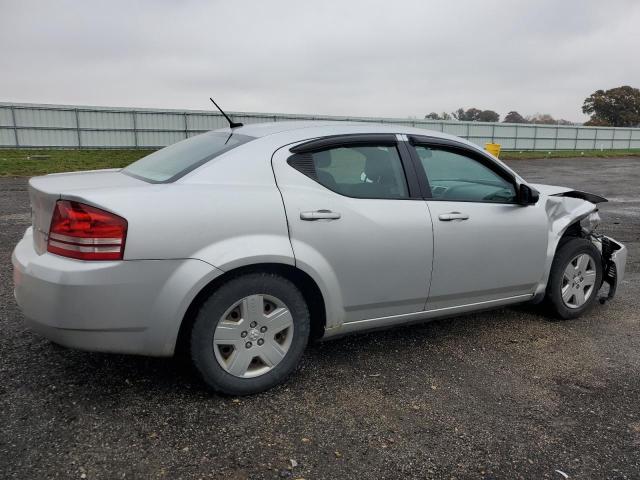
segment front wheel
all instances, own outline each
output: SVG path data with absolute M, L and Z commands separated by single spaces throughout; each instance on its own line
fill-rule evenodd
M 576 238 L 567 241 L 558 248 L 552 264 L 547 291 L 547 298 L 555 314 L 564 320 L 578 317 L 593 306 L 597 299 L 597 294 L 601 286 L 603 273 L 602 268 L 601 254 L 595 246 L 588 239 Z
M 262 273 L 254 273 L 234 278 L 217 289 L 203 305 L 195 321 L 191 336 L 191 353 L 192 361 L 206 383 L 215 390 L 229 395 L 243 395 L 261 392 L 285 381 L 295 369 L 307 344 L 310 330 L 310 320 L 307 306 L 301 293 L 290 281 L 277 275 Z

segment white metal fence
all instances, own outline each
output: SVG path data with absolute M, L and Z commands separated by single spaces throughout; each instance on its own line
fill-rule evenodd
M 154 148 L 168 145 L 191 136 L 210 130 L 224 127 L 228 124 L 219 113 L 211 111 L 143 109 L 10 103 L 0 103 L 0 148 Z M 447 121 L 361 117 L 341 117 L 318 115 L 294 115 L 274 113 L 256 113 L 230 112 L 234 120 L 247 124 L 252 123 L 294 120 L 332 120 L 398 124 L 444 132 L 465 138 L 481 146 L 488 142 L 500 143 L 505 150 L 578 150 L 601 149 L 640 149 L 640 128 L 591 127 Z

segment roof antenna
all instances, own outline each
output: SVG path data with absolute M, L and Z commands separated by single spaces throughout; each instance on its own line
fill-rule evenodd
M 222 110 L 214 100 L 210 96 L 210 100 L 226 119 L 229 123 L 229 126 L 231 129 L 244 126 L 242 125 L 244 124 L 237 122 L 233 122 L 229 116 Z

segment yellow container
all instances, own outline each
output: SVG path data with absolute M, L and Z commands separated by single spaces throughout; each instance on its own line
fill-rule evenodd
M 493 155 L 497 158 L 499 158 L 499 156 L 501 148 L 501 144 L 493 143 L 486 143 L 485 146 L 485 150 Z

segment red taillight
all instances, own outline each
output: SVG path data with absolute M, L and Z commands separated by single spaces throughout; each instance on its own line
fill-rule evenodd
M 121 260 L 123 256 L 127 229 L 127 222 L 124 218 L 97 208 L 77 202 L 64 200 L 58 200 L 54 210 L 48 238 L 47 251 L 59 255 L 84 260 Z

